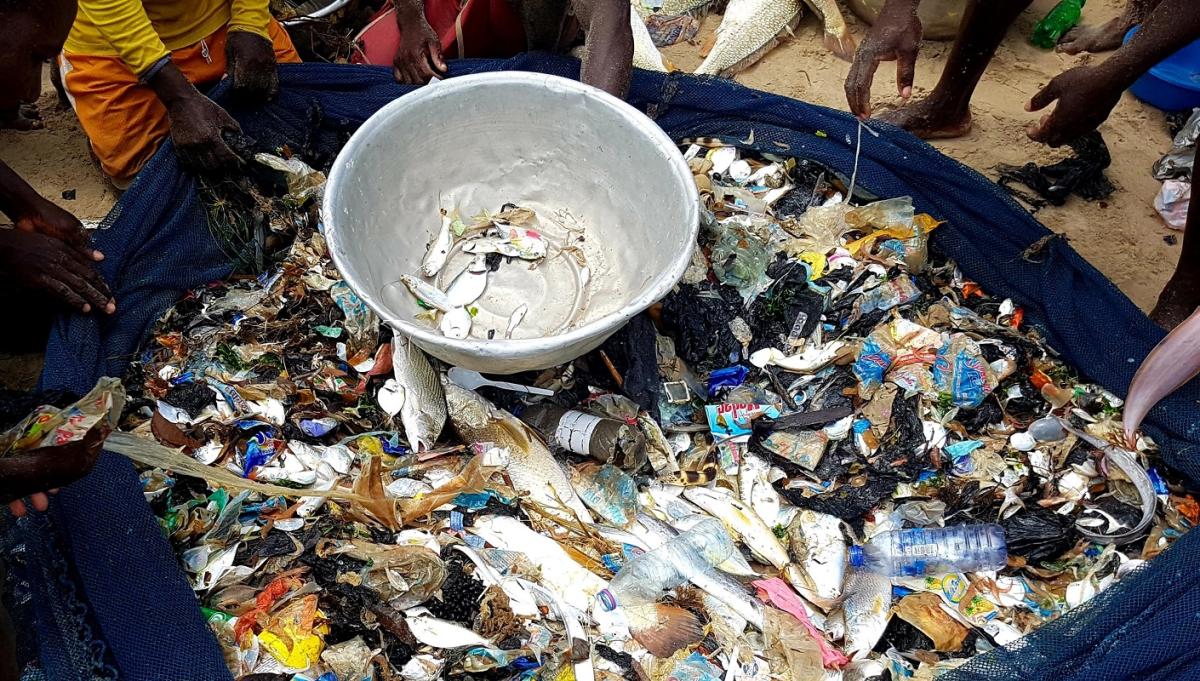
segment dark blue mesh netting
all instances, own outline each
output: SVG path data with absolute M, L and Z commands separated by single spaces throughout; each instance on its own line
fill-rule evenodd
M 18 544 L 26 554 L 20 574 L 36 624 L 39 656 L 49 679 L 109 677 L 154 681 L 229 679 L 216 643 L 202 619 L 194 595 L 143 499 L 134 470 L 126 459 L 106 453 L 89 477 L 61 491 L 48 518 L 19 523 Z M 1163 335 L 1125 296 L 1061 240 L 1051 240 L 1035 259 L 1022 258 L 1023 250 L 1050 233 L 988 180 L 906 133 L 880 126 L 880 136 L 863 133 L 857 183 L 876 196 L 912 195 L 917 209 L 948 221 L 934 236 L 935 245 L 992 294 L 1013 298 L 1063 357 L 1085 375 L 1123 396 L 1139 362 Z M 95 241 L 108 256 L 101 266 L 116 295 L 120 313 L 109 320 L 75 315 L 58 320 L 47 350 L 43 387 L 87 391 L 101 374 L 122 375 L 159 314 L 188 289 L 229 274 L 229 264 L 209 232 L 193 179 L 181 172 L 168 143 L 119 202 Z M 1079 609 L 1012 646 L 980 657 L 948 678 L 977 680 L 1024 679 L 1051 680 L 1200 678 L 1200 569 L 1200 538 L 1192 532 L 1142 570 Z M 732 142 L 751 137 L 760 151 L 817 160 L 849 176 L 859 127 L 850 115 L 718 80 L 638 72 L 628 100 L 660 124 L 671 137 L 718 136 Z M 287 64 L 281 68 L 282 91 L 279 99 L 260 111 L 231 110 L 250 137 L 330 157 L 353 129 L 380 107 L 409 90 L 392 82 L 388 68 Z M 1168 463 L 1200 483 L 1200 459 L 1196 458 L 1199 386 L 1195 381 L 1153 410 L 1146 424 Z M 578 62 L 544 55 L 528 55 L 507 61 L 466 61 L 453 64 L 452 74 L 503 69 L 534 70 L 577 78 Z

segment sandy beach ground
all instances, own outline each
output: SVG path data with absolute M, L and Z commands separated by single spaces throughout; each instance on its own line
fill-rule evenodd
M 1107 203 L 1089 203 L 1073 196 L 1065 206 L 1044 208 L 1037 217 L 1052 230 L 1065 234 L 1079 252 L 1121 288 L 1142 310 L 1149 310 L 1174 267 L 1180 247 L 1167 236 L 1182 236 L 1164 226 L 1151 205 L 1160 185 L 1150 174 L 1151 164 L 1171 146 L 1164 115 L 1126 94 L 1108 121 L 1101 128 L 1114 161 L 1107 174 L 1117 189 Z M 1055 4 L 1055 0 L 1037 0 L 1012 28 L 977 89 L 973 103 L 974 129 L 964 138 L 934 142 L 939 149 L 994 180 L 996 164 L 1048 163 L 1066 154 L 1029 141 L 1024 130 L 1038 116 L 1024 111 L 1025 102 L 1055 75 L 1068 68 L 1106 55 L 1069 56 L 1034 48 L 1026 39 L 1038 19 Z M 85 139 L 70 111 L 61 110 L 47 84 L 40 104 L 46 128 L 31 132 L 0 131 L 0 157 L 44 195 L 87 221 L 102 219 L 117 198 L 89 157 Z M 792 37 L 735 79 L 748 86 L 836 108 L 846 109 L 843 84 L 849 66 L 822 48 L 820 24 L 809 12 Z M 949 42 L 927 41 L 922 46 L 913 97 L 919 97 L 935 85 L 950 49 Z M 29 387 L 40 366 L 39 356 L 0 357 L 0 387 Z M 678 44 L 663 51 L 675 67 L 689 72 L 700 63 L 700 44 L 720 23 L 720 14 L 706 17 L 696 44 Z M 877 109 L 897 104 L 893 65 L 884 63 L 876 77 L 873 100 Z M 1085 6 L 1084 23 L 1097 23 L 1118 15 L 1125 0 L 1094 0 Z M 860 39 L 867 27 L 846 9 L 852 32 Z

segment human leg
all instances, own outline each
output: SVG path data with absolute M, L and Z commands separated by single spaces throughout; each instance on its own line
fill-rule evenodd
M 926 98 L 881 115 L 881 118 L 906 129 L 923 138 L 937 138 L 956 137 L 967 133 L 971 127 L 970 100 L 981 77 L 1012 22 L 1033 0 L 972 0 L 964 16 L 961 30 L 937 85 Z
M 1162 291 L 1155 307 L 1151 313 L 1151 318 L 1162 327 L 1170 329 L 1175 327 L 1200 307 L 1200 197 L 1193 193 L 1189 206 L 1187 220 L 1179 259 L 1174 273 Z M 1196 158 L 1200 161 L 1200 146 Z
M 1159 0 L 1128 0 L 1126 7 L 1120 16 L 1099 25 L 1083 25 L 1072 28 L 1060 41 L 1055 50 L 1070 54 L 1086 52 L 1092 53 L 1113 50 L 1121 45 L 1125 35 L 1132 26 L 1140 24 L 1157 4 Z

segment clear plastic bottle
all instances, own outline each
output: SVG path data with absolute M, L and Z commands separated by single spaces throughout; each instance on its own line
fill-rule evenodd
M 890 531 L 875 535 L 867 545 L 850 547 L 849 558 L 851 566 L 895 577 L 930 575 L 1000 569 L 1008 563 L 1004 529 L 998 524 L 982 524 L 924 529 L 920 528 Z
M 608 612 L 619 607 L 643 606 L 657 602 L 667 590 L 678 586 L 728 559 L 736 549 L 729 535 L 719 521 L 713 518 L 707 518 L 656 548 L 640 555 L 626 563 L 611 580 L 609 587 L 597 595 L 600 605 Z

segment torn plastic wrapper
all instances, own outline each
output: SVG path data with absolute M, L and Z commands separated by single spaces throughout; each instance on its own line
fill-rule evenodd
M 96 426 L 115 429 L 125 403 L 125 389 L 118 378 L 102 377 L 89 393 L 74 403 L 62 409 L 46 406 L 40 407 L 16 425 L 0 435 L 0 456 L 18 455 L 22 452 L 43 447 L 54 447 L 81 440 Z
M 745 445 L 753 431 L 753 420 L 760 417 L 773 418 L 779 417 L 780 413 L 776 407 L 769 405 L 738 403 L 727 403 L 719 405 L 706 405 L 705 410 L 710 432 L 716 441 L 719 454 L 719 466 L 727 471 L 737 467 L 740 461 L 740 456 L 738 448 Z

